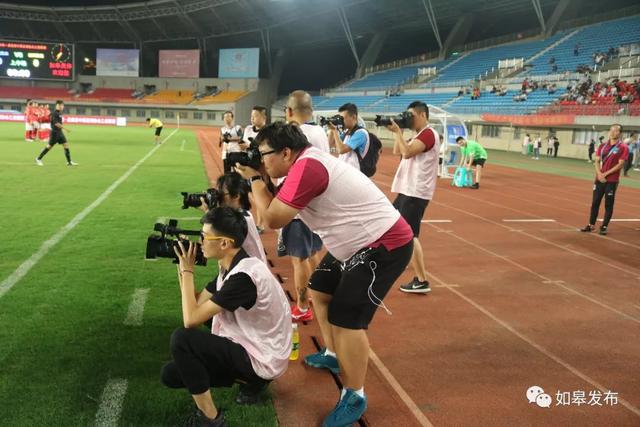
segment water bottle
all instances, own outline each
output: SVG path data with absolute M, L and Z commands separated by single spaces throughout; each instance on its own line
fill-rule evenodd
M 290 355 L 289 360 L 294 361 L 298 359 L 299 355 L 299 350 L 300 342 L 299 337 L 298 324 L 297 323 L 293 323 L 292 325 L 293 329 L 292 338 L 292 350 Z

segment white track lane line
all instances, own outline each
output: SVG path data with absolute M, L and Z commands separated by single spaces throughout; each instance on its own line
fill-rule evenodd
M 156 145 L 141 159 L 112 184 L 93 202 L 78 214 L 55 234 L 41 245 L 42 246 L 25 261 L 9 276 L 0 283 L 0 299 L 33 268 L 43 257 L 87 216 L 105 200 L 109 197 L 114 190 L 120 185 L 140 166 L 158 150 L 163 145 Z M 176 128 L 173 132 L 168 135 L 162 142 L 166 142 L 180 128 Z

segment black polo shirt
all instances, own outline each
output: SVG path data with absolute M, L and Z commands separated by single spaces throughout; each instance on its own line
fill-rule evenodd
M 54 110 L 52 114 L 51 115 L 51 132 L 57 134 L 61 133 L 63 131 L 57 127 L 56 124 L 58 124 L 62 125 L 63 121 L 62 119 L 62 115 L 59 110 Z
M 237 273 L 227 277 L 228 272 L 220 270 L 222 277 L 225 283 L 219 292 L 216 288 L 218 277 L 217 275 L 212 281 L 207 284 L 206 288 L 212 295 L 211 300 L 224 309 L 231 312 L 235 311 L 237 308 L 242 307 L 247 310 L 251 309 L 255 305 L 257 298 L 257 290 L 256 286 L 250 277 L 245 273 Z M 242 259 L 249 258 L 249 256 L 244 249 L 240 250 L 233 259 L 229 269 L 230 272 Z

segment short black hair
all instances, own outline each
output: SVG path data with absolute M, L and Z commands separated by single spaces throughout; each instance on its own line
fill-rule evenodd
M 257 105 L 255 106 L 253 106 L 252 110 L 254 110 L 260 112 L 260 113 L 265 115 L 266 118 L 267 112 L 267 108 L 263 106 Z
M 62 104 L 63 106 L 64 102 L 63 100 L 57 100 L 56 103 L 56 105 L 61 104 Z
M 357 116 L 358 114 L 358 109 L 356 105 L 352 103 L 346 103 L 339 107 L 338 112 L 340 112 L 347 111 L 350 116 Z
M 295 152 L 299 151 L 311 146 L 311 145 L 302 131 L 299 126 L 278 121 L 262 128 L 255 138 L 255 140 L 259 145 L 265 142 L 277 152 L 281 152 L 284 148 L 288 148 Z
M 232 119 L 234 117 L 234 113 L 232 111 L 228 110 L 224 112 L 223 115 L 224 118 L 224 115 L 229 114 L 231 114 Z
M 243 214 L 238 210 L 226 206 L 224 207 L 217 207 L 208 211 L 201 219 L 201 224 L 209 224 L 216 232 L 222 236 L 227 237 L 233 240 L 235 249 L 241 247 L 248 233 L 248 226 Z
M 419 110 L 417 111 L 425 112 L 427 119 L 429 118 L 429 109 L 426 103 L 425 103 L 421 101 L 415 101 L 411 103 L 410 103 L 406 110 L 410 109 Z
M 146 118 L 146 121 L 150 121 L 151 119 L 150 118 Z
M 456 143 L 460 141 L 461 140 L 465 140 L 465 138 L 461 136 L 460 136 L 456 138 Z
M 217 189 L 220 193 L 227 192 L 231 198 L 239 196 L 241 205 L 244 210 L 250 210 L 251 206 L 248 195 L 249 191 L 249 187 L 247 182 L 241 175 L 236 172 L 230 172 L 218 177 L 217 182 Z

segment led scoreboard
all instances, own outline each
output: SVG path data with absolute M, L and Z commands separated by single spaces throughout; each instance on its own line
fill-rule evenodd
M 74 69 L 73 65 L 74 57 L 73 45 L 64 43 L 51 43 L 20 41 L 6 41 L 0 40 L 0 78 L 31 79 L 64 80 L 74 80 Z

